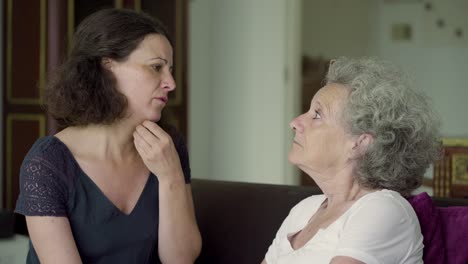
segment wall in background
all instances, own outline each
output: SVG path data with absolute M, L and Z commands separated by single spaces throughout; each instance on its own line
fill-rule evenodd
M 276 183 L 297 183 L 297 172 L 287 162 L 287 143 L 293 137 L 288 128 L 288 123 L 297 112 L 295 98 L 298 92 L 297 82 L 290 81 L 298 69 L 287 75 L 287 66 L 295 63 L 289 61 L 288 53 L 294 45 L 288 42 L 289 34 L 287 20 L 292 17 L 288 13 L 290 3 L 286 0 L 260 0 L 256 1 L 244 0 L 235 1 L 223 0 L 195 0 L 190 2 L 189 71 L 190 102 L 189 107 L 189 142 L 192 172 L 193 177 L 223 180 Z M 296 87 L 291 87 L 292 83 L 296 83 Z M 301 51 L 296 47 L 297 54 Z
M 468 52 L 468 18 L 465 13 L 468 8 L 468 2 L 463 0 L 445 1 L 441 0 L 425 1 L 376 1 L 370 0 L 353 2 L 342 0 L 329 1 L 325 0 L 312 0 L 304 3 L 303 12 L 303 53 L 310 56 L 330 58 L 338 56 L 376 56 L 389 60 L 402 67 L 413 75 L 418 88 L 423 89 L 432 100 L 435 108 L 441 118 L 442 123 L 441 132 L 443 137 L 468 137 L 468 120 L 465 116 L 468 111 Z M 419 191 L 426 191 L 431 194 L 433 190 L 423 186 Z M 426 172 L 426 177 L 432 178 L 432 167 Z M 462 36 L 457 38 L 456 29 L 462 29 Z M 399 28 L 400 34 L 392 34 Z M 401 28 L 407 32 L 401 32 Z
M 4 29 L 3 25 L 4 17 L 4 1 L 0 1 L 0 21 L 2 21 L 2 26 L 0 26 L 0 62 L 4 62 L 3 58 L 4 54 L 3 55 L 4 49 Z M 4 89 L 4 81 L 3 77 L 4 71 L 4 64 L 0 63 L 0 112 L 3 111 Z M 3 203 L 3 185 L 4 183 L 3 166 L 4 157 L 3 156 L 2 151 L 0 151 L 0 208 Z M 2 113 L 0 115 L 0 150 L 4 148 L 3 137 L 4 139 L 3 130 L 4 122 Z
M 372 0 L 348 1 L 350 0 L 308 0 L 303 2 L 302 15 L 302 47 L 303 54 L 313 57 L 322 57 L 329 59 L 344 55 L 353 57 L 364 56 L 371 54 L 375 54 L 376 42 L 375 34 L 376 32 L 376 24 L 375 24 L 378 1 Z
M 214 16 L 213 11 L 214 7 L 213 0 L 198 0 L 189 2 L 188 43 L 189 41 L 188 78 L 189 93 L 188 116 L 188 134 L 190 162 L 193 177 L 210 179 L 212 176 L 212 166 L 213 156 L 211 142 L 213 135 L 212 111 L 213 94 L 212 96 L 213 84 L 213 71 L 214 71 L 212 50 L 214 45 L 213 40 Z
M 391 4 L 379 3 L 378 40 L 377 52 L 379 56 L 393 61 L 413 73 L 418 87 L 425 90 L 432 99 L 435 107 L 441 116 L 442 124 L 441 132 L 444 137 L 468 137 L 468 120 L 465 115 L 468 111 L 468 17 L 465 12 L 468 8 L 468 1 L 429 1 L 433 3 L 431 11 L 427 11 L 424 7 L 424 2 L 418 2 Z M 412 39 L 396 41 L 391 39 L 392 26 L 397 24 L 406 24 L 410 26 L 412 34 Z M 464 28 L 464 35 L 460 38 L 456 37 L 454 32 L 456 27 Z M 445 26 L 441 28 L 436 25 L 439 18 L 444 20 Z
M 299 1 L 191 0 L 189 8 L 190 15 L 189 78 L 190 95 L 189 112 L 189 142 L 193 177 L 201 178 L 280 183 L 296 183 L 295 173 L 287 163 L 288 142 L 292 136 L 285 127 L 296 111 L 294 93 L 298 93 L 297 84 L 289 88 L 287 75 L 300 72 L 299 68 L 286 74 L 284 65 L 288 65 L 288 44 L 285 39 L 290 39 L 286 25 L 289 20 L 286 3 Z M 435 18 L 441 16 L 446 18 L 446 29 L 456 24 L 465 27 L 467 20 L 461 11 L 468 9 L 466 1 L 457 0 L 446 2 L 441 0 L 433 1 L 434 6 L 431 12 L 425 11 L 423 1 L 382 1 L 364 0 L 351 3 L 346 0 L 307 0 L 296 13 L 302 15 L 302 25 L 297 28 L 302 36 L 302 41 L 296 47 L 299 58 L 301 54 L 331 58 L 339 56 L 377 56 L 390 60 L 413 73 L 420 88 L 425 90 L 432 99 L 442 119 L 442 136 L 447 137 L 468 137 L 468 122 L 459 119 L 467 112 L 468 85 L 468 47 L 465 43 L 468 36 L 468 29 L 464 33 L 462 41 L 446 37 L 452 35 L 435 27 Z M 410 27 L 412 35 L 407 39 L 393 39 L 392 34 L 393 26 L 402 24 Z
M 340 56 L 377 56 L 391 61 L 409 71 L 414 77 L 419 88 L 423 89 L 432 99 L 435 107 L 441 116 L 442 122 L 441 132 L 443 137 L 468 137 L 468 121 L 460 119 L 463 113 L 468 113 L 468 51 L 468 17 L 465 12 L 468 8 L 468 2 L 463 0 L 445 1 L 441 0 L 425 1 L 380 1 L 366 0 L 353 2 L 342 0 L 329 1 L 325 0 L 304 1 L 303 14 L 303 53 L 312 56 L 322 56 L 329 58 Z M 392 39 L 392 30 L 399 25 L 404 25 L 411 30 L 409 39 Z M 463 29 L 463 35 L 460 39 L 455 34 L 456 27 Z M 438 27 L 436 21 L 443 18 L 444 27 Z M 430 10 L 425 9 L 425 2 L 432 2 Z
M 425 91 L 432 100 L 435 108 L 439 114 L 442 122 L 441 133 L 443 137 L 454 138 L 468 138 L 468 119 L 466 115 L 468 111 L 468 18 L 465 13 L 468 8 L 468 2 L 461 0 L 447 1 L 433 0 L 429 11 L 425 7 L 423 2 L 388 4 L 380 3 L 378 10 L 378 41 L 377 52 L 381 57 L 394 61 L 414 75 L 417 86 Z M 407 24 L 411 29 L 411 38 L 407 40 L 395 40 L 391 37 L 392 27 L 398 24 Z M 425 177 L 431 179 L 433 178 L 433 170 L 431 166 L 427 171 Z M 463 28 L 464 34 L 458 38 L 455 33 L 456 28 Z M 432 188 L 423 186 L 417 191 L 425 191 L 432 195 Z M 444 26 L 440 27 L 440 18 Z

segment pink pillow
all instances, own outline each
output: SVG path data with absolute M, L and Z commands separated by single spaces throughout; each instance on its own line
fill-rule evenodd
M 464 264 L 468 263 L 468 207 L 464 206 L 453 206 L 451 207 L 439 208 L 441 221 L 442 220 L 445 239 L 446 249 L 446 264 Z
M 415 211 L 420 223 L 423 239 L 424 248 L 423 255 L 424 264 L 432 263 L 436 264 L 445 263 L 445 238 L 443 232 L 443 223 L 441 218 L 439 209 L 434 204 L 431 198 L 424 192 L 408 198 L 409 203 L 410 203 Z

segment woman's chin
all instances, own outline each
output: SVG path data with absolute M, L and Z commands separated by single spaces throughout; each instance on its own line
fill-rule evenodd
M 148 119 L 151 121 L 154 122 L 159 122 L 161 118 L 159 117 L 155 118 Z
M 160 121 L 161 117 L 161 113 L 156 113 L 158 114 L 154 114 L 147 117 L 147 120 L 149 120 L 153 122 L 157 122 Z
M 288 161 L 293 165 L 297 165 L 297 159 L 293 152 L 291 150 L 288 155 Z

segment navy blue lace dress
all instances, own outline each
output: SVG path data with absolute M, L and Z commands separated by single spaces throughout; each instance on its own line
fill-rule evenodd
M 108 199 L 88 176 L 83 172 L 67 147 L 57 138 L 53 136 L 47 136 L 37 140 L 23 161 L 20 176 L 20 193 L 16 206 L 16 212 L 28 216 L 48 216 L 67 217 L 70 223 L 74 239 L 83 263 L 161 263 L 157 252 L 158 246 L 158 226 L 159 214 L 158 191 L 158 180 L 153 174 L 149 176 L 143 191 L 133 211 L 128 215 L 124 214 Z M 186 183 L 190 183 L 190 170 L 187 150 L 185 144 L 180 136 L 172 136 L 179 155 L 185 178 Z M 30 248 L 27 258 L 27 263 L 39 263 L 38 257 L 30 241 Z

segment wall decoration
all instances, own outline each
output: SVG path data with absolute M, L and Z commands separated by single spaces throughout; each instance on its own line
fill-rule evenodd
M 423 28 L 425 43 L 430 43 L 430 47 L 461 46 L 468 46 L 468 39 L 465 33 L 468 32 L 468 17 L 465 12 L 468 10 L 468 1 L 462 0 L 442 1 L 444 0 L 433 0 L 424 2 L 423 7 L 424 11 L 423 16 Z

